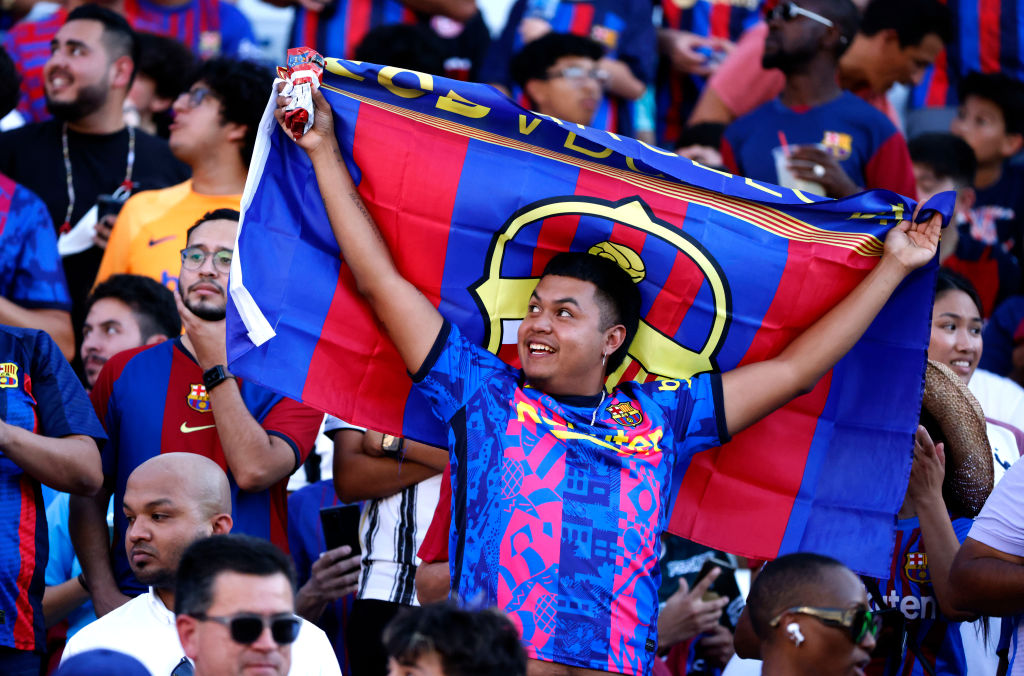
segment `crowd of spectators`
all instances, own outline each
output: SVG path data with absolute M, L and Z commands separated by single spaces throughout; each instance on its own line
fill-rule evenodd
M 550 117 L 631 136 L 722 171 L 835 199 L 883 188 L 923 202 L 941 191 L 956 191 L 955 219 L 942 235 L 928 355 L 929 385 L 943 396 L 926 401 L 889 579 L 858 579 L 840 561 L 804 553 L 763 565 L 666 534 L 662 536 L 655 672 L 666 675 L 735 673 L 995 674 L 1000 665 L 1024 676 L 1024 445 L 1024 27 L 1024 4 L 1018 0 L 219 0 L 4 0 L 0 8 L 0 509 L 0 674 L 82 673 L 231 674 L 258 667 L 275 674 L 578 674 L 529 662 L 509 621 L 496 612 L 448 606 L 452 479 L 448 451 L 356 427 L 230 374 L 225 349 L 225 306 L 241 203 L 259 123 L 272 92 L 275 30 L 290 46 L 492 85 L 522 105 Z M 962 477 L 969 462 L 991 469 L 992 497 L 971 502 Z M 320 478 L 316 455 L 326 454 L 331 476 Z M 336 540 L 339 523 L 359 537 Z

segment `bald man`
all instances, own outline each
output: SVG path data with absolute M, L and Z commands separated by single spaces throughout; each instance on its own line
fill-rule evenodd
M 201 538 L 230 532 L 232 526 L 230 489 L 227 476 L 214 461 L 194 453 L 163 453 L 137 466 L 127 480 L 122 510 L 128 523 L 124 544 L 131 569 L 139 581 L 149 586 L 148 592 L 133 599 L 85 627 L 69 640 L 61 660 L 93 648 L 109 648 L 135 656 L 154 674 L 169 674 L 186 658 L 177 636 L 173 611 L 175 578 L 182 554 L 191 543 Z M 341 675 L 336 659 L 326 635 L 313 625 L 304 622 L 293 648 L 292 674 Z

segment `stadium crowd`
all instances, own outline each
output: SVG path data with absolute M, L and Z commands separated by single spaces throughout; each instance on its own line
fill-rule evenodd
M 264 674 L 579 675 L 607 671 L 631 674 L 1024 674 L 1024 462 L 1024 215 L 1024 3 L 1011 0 L 271 0 L 62 0 L 3 0 L 0 4 L 0 627 L 0 674 Z M 883 188 L 923 202 L 941 191 L 956 191 L 955 217 L 939 238 L 937 219 L 893 228 L 880 263 L 863 283 L 775 359 L 693 379 L 688 387 L 602 390 L 636 331 L 639 300 L 623 269 L 594 256 L 557 256 L 545 270 L 519 328 L 524 377 L 489 361 L 398 274 L 336 151 L 330 110 L 318 94 L 315 127 L 295 142 L 310 156 L 340 250 L 419 388 L 452 427 L 450 450 L 354 426 L 231 374 L 224 341 L 228 283 L 249 165 L 284 45 L 492 85 L 525 107 L 560 120 L 631 136 L 719 170 L 832 198 Z M 484 498 L 452 503 L 470 434 L 469 461 L 497 474 L 504 449 L 488 441 L 496 397 L 539 397 L 559 415 L 593 426 L 603 404 L 636 401 L 666 424 L 665 445 L 693 452 L 715 446 L 809 388 L 853 345 L 903 278 L 938 255 L 941 266 L 933 306 L 924 401 L 889 579 L 859 578 L 840 561 L 815 553 L 790 554 L 765 564 L 657 531 L 654 558 L 627 599 L 606 597 L 573 579 L 575 559 L 554 570 L 557 609 L 534 603 L 531 635 L 494 609 L 489 551 L 501 545 L 499 502 Z M 592 597 L 608 601 L 613 627 L 595 626 Z M 588 504 L 592 520 L 611 519 L 610 508 Z M 558 635 L 540 645 L 559 613 Z

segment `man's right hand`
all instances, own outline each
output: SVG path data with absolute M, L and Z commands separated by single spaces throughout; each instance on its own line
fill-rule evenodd
M 714 581 L 721 573 L 721 569 L 716 567 L 696 584 L 691 591 L 684 577 L 679 578 L 679 588 L 667 601 L 658 618 L 658 637 L 659 649 L 668 649 L 673 645 L 714 628 L 730 599 L 722 597 L 706 601 L 702 598 Z
M 332 143 L 336 148 L 337 144 L 333 126 L 333 113 L 328 103 L 318 87 L 312 89 L 311 95 L 315 110 L 312 127 L 300 137 L 293 136 L 284 121 L 285 107 L 291 102 L 291 97 L 279 95 L 277 99 L 277 107 L 275 111 L 275 117 L 278 123 L 288 136 L 292 138 L 298 146 L 305 150 L 309 155 L 321 148 L 328 148 Z M 286 83 L 278 83 L 277 88 L 279 93 Z

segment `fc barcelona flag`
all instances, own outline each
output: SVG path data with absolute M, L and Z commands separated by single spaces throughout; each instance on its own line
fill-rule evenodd
M 643 320 L 625 362 L 608 381 L 686 378 L 771 357 L 851 290 L 880 259 L 885 232 L 916 206 L 896 194 L 878 191 L 836 202 L 726 174 L 632 140 L 525 111 L 491 88 L 385 67 L 328 58 L 322 90 L 334 111 L 336 132 L 351 175 L 403 273 L 471 340 L 511 362 L 516 359 L 516 329 L 541 270 L 558 250 L 587 251 L 612 258 L 628 270 L 641 292 Z M 694 458 L 676 502 L 672 529 L 680 535 L 738 554 L 767 559 L 796 549 L 830 553 L 867 574 L 887 576 L 896 513 L 907 483 L 920 403 L 935 265 L 909 276 L 859 343 L 811 392 L 736 437 L 730 444 Z M 357 291 L 332 234 L 308 156 L 276 127 L 272 99 L 264 116 L 242 205 L 243 216 L 230 283 L 228 351 L 232 371 L 361 426 L 445 446 L 446 432 L 416 392 L 399 356 Z M 627 426 L 637 413 L 623 406 L 615 419 Z

